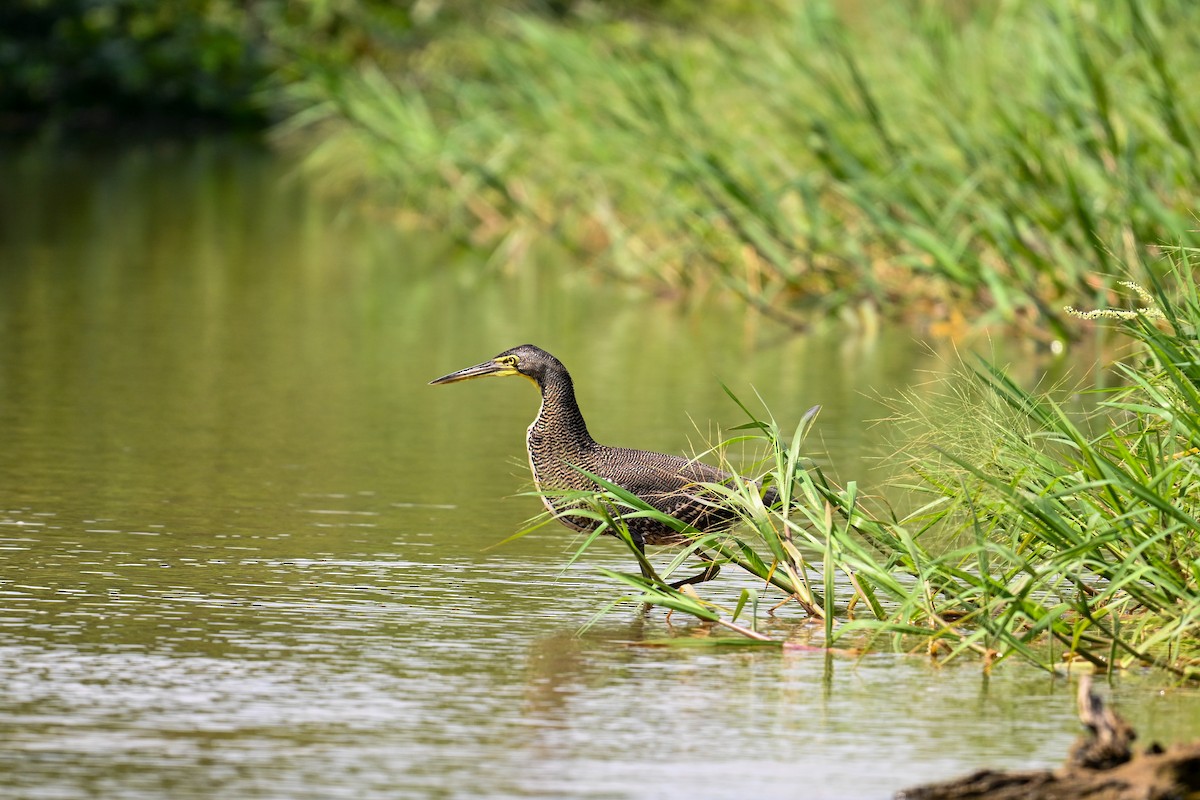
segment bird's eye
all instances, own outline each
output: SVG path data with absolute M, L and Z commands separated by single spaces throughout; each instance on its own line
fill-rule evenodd
M 500 360 L 499 358 L 500 363 L 506 366 L 511 367 L 516 367 L 519 360 L 515 355 L 510 355 L 502 357 Z

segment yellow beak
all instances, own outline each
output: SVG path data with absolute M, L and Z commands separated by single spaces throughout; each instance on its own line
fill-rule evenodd
M 449 374 L 430 381 L 428 385 L 438 385 L 488 376 L 502 376 L 518 374 L 517 370 L 506 364 L 502 364 L 495 361 L 488 361 Z

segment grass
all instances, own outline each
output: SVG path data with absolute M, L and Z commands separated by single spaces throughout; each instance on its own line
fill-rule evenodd
M 1136 343 L 1135 355 L 1116 365 L 1122 384 L 1105 392 L 1091 411 L 1069 412 L 1049 394 L 1022 390 L 996 365 L 980 360 L 945 395 L 953 406 L 932 414 L 925 405 L 913 407 L 910 421 L 925 431 L 903 443 L 909 461 L 905 486 L 922 504 L 902 519 L 870 508 L 854 481 L 839 487 L 803 457 L 804 442 L 816 419 L 815 409 L 787 436 L 773 419 L 749 412 L 745 432 L 725 445 L 758 442 L 766 453 L 760 480 L 778 487 L 783 504 L 767 509 L 751 483 L 707 487 L 740 512 L 744 524 L 722 534 L 692 532 L 695 544 L 796 600 L 801 615 L 822 621 L 829 647 L 845 639 L 929 652 L 947 660 L 973 654 L 990 666 L 1014 656 L 1052 670 L 1077 662 L 1101 671 L 1148 664 L 1191 680 L 1200 679 L 1200 351 L 1200 299 L 1188 251 L 1184 250 L 1171 285 L 1151 277 L 1139 310 L 1110 312 L 1120 330 Z M 623 597 L 675 609 L 760 639 L 754 620 L 738 622 L 745 610 L 758 604 L 758 594 L 743 592 L 735 609 L 723 609 L 690 590 L 673 590 L 653 571 L 646 576 L 608 573 L 638 591 Z M 686 531 L 619 487 L 605 484 L 600 499 L 582 511 L 637 550 L 621 524 L 622 514 L 654 515 Z M 968 419 L 970 424 L 950 429 L 928 419 Z M 688 556 L 684 551 L 667 568 L 673 570 Z
M 1121 264 L 1144 268 L 1156 261 L 1160 242 L 1196 243 L 1191 222 L 1200 170 L 1200 106 L 1186 79 L 1200 70 L 1200 7 L 1185 0 L 1094 4 L 1072 0 L 999 4 L 887 3 L 850 16 L 836 3 L 778 4 L 742 23 L 720 18 L 683 26 L 600 18 L 565 23 L 525 14 L 497 14 L 487 24 L 455 30 L 395 65 L 318 73 L 292 86 L 298 111 L 283 132 L 303 145 L 315 170 L 335 185 L 362 189 L 405 216 L 494 247 L 509 261 L 519 261 L 535 240 L 552 238 L 566 247 L 576 267 L 673 295 L 725 294 L 799 328 L 832 314 L 862 320 L 864 314 L 935 321 L 945 333 L 959 320 L 1024 326 L 1031 337 L 1066 339 L 1076 330 L 1061 308 L 1065 301 L 1102 306 L 1116 301 Z

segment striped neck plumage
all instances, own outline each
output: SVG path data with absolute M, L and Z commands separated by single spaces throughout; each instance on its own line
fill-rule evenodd
M 572 380 L 565 368 L 548 371 L 538 383 L 542 398 L 541 408 L 535 424 L 541 434 L 557 438 L 561 436 L 575 445 L 586 446 L 595 444 L 589 433 L 576 399 Z

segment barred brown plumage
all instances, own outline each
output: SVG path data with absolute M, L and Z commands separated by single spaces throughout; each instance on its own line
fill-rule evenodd
M 703 462 L 663 453 L 600 445 L 591 437 L 577 402 L 570 374 L 558 359 L 540 348 L 527 344 L 504 351 L 488 361 L 438 378 L 430 384 L 442 384 L 492 375 L 522 375 L 535 382 L 541 393 L 541 408 L 527 432 L 527 450 L 534 481 L 539 491 L 597 491 L 600 487 L 579 469 L 588 471 L 636 495 L 652 507 L 703 532 L 719 530 L 735 521 L 737 515 L 702 484 L 727 482 L 734 476 Z M 690 539 L 659 520 L 632 516 L 623 518 L 637 546 L 687 544 Z M 560 522 L 575 530 L 591 531 L 599 524 L 593 520 L 569 514 L 571 506 L 546 494 L 543 501 Z M 671 585 L 677 586 L 711 579 L 720 570 L 703 551 L 696 553 L 710 563 L 703 573 Z M 766 499 L 769 505 L 774 493 L 769 491 Z

